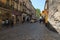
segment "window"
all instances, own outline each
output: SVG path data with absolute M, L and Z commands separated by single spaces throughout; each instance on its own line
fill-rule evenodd
M 20 2 L 20 7 L 22 4 L 22 2 Z
M 19 0 L 13 0 L 17 3 L 19 3 Z
M 26 5 L 24 1 L 23 3 L 24 7 Z
M 7 6 L 9 6 L 9 0 L 7 0 L 6 5 Z

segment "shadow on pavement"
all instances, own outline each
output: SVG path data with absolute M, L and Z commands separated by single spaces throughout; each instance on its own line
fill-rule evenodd
M 48 22 L 46 27 L 51 31 L 56 32 L 54 33 L 58 33 L 54 27 Z

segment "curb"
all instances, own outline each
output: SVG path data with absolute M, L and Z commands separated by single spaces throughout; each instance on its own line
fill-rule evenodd
M 56 29 L 48 22 L 46 27 L 51 31 L 56 32 L 54 33 L 58 33 Z

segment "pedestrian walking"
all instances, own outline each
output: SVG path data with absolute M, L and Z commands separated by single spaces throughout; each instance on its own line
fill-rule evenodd
M 10 19 L 10 26 L 13 27 L 14 26 L 14 22 L 13 24 L 14 20 L 15 19 Z
M 22 23 L 26 22 L 25 21 L 25 17 L 23 17 L 23 19 Z
M 9 26 L 9 20 L 7 18 L 5 22 L 7 29 Z
M 42 16 L 40 16 L 40 20 L 39 18 L 40 24 L 42 21 Z
M 40 23 L 43 22 L 44 18 L 43 20 L 44 17 L 40 14 L 40 18 L 39 19 Z
M 5 25 L 5 20 L 2 20 L 2 27 L 6 26 Z

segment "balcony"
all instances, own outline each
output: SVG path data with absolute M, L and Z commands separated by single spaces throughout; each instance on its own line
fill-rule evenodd
M 17 3 L 19 3 L 19 0 L 13 0 Z
M 22 3 L 24 7 L 26 7 L 26 3 L 24 2 Z
M 6 4 L 5 4 L 1 2 L 0 3 L 0 7 L 12 10 L 14 10 L 14 8 L 12 4 L 11 7 L 8 3 Z

